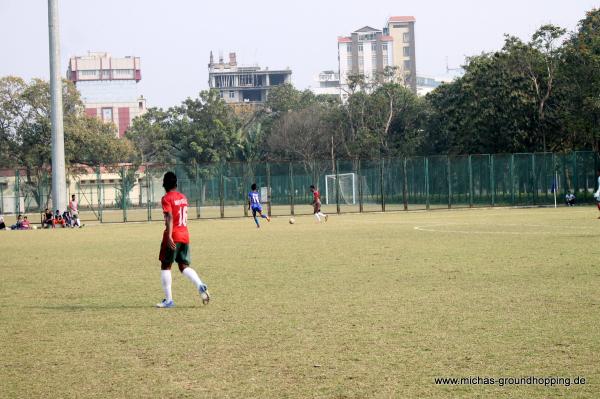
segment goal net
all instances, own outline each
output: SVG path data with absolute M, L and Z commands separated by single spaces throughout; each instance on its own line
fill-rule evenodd
M 326 175 L 325 178 L 326 204 L 336 204 L 336 188 L 338 182 L 339 184 L 339 197 L 340 203 L 344 203 L 348 205 L 358 203 L 358 176 L 354 173 L 343 173 L 345 174 L 333 175 Z M 335 180 L 339 178 L 339 182 Z

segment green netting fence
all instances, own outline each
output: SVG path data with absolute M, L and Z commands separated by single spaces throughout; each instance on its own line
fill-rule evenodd
M 324 211 L 329 213 L 372 212 L 469 207 L 514 206 L 541 206 L 554 205 L 553 187 L 557 187 L 557 205 L 562 205 L 567 192 L 575 193 L 579 204 L 591 203 L 597 186 L 596 171 L 600 165 L 600 159 L 596 152 L 574 152 L 569 154 L 539 153 L 413 157 L 370 160 L 329 160 L 305 162 L 229 163 L 199 165 L 123 165 L 94 167 L 73 167 L 68 170 L 68 195 L 75 194 L 79 201 L 81 219 L 105 222 L 122 222 L 162 220 L 160 200 L 164 192 L 161 186 L 163 174 L 170 169 L 179 176 L 179 189 L 189 198 L 189 218 L 219 218 L 248 216 L 247 195 L 251 183 L 257 183 L 268 214 L 275 216 L 312 214 L 310 187 L 312 183 L 320 189 Z M 0 212 L 7 215 L 40 213 L 47 207 L 51 209 L 51 170 L 0 169 Z

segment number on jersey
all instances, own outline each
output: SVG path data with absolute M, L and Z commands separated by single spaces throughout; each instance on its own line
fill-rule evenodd
M 187 221 L 188 217 L 187 212 L 188 207 L 187 206 L 183 206 L 185 207 L 180 208 L 179 217 L 179 221 L 178 226 L 187 226 Z

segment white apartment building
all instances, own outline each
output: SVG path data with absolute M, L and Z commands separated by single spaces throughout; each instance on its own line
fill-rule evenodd
M 374 79 L 378 73 L 382 73 L 387 66 L 396 67 L 398 79 L 416 93 L 416 59 L 414 25 L 416 21 L 414 17 L 404 16 L 389 17 L 383 30 L 366 26 L 353 32 L 348 36 L 338 37 L 338 53 L 340 84 L 342 100 L 346 100 L 348 93 L 348 75 L 363 74 L 367 81 Z

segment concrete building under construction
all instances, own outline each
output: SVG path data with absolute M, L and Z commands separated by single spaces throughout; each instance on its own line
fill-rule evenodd
M 282 70 L 269 70 L 268 68 L 262 69 L 258 66 L 238 66 L 235 52 L 229 54 L 229 61 L 224 63 L 223 56 L 219 57 L 219 61 L 215 64 L 212 51 L 209 64 L 209 88 L 219 90 L 221 98 L 228 104 L 259 104 L 264 103 L 267 99 L 269 90 L 275 86 L 281 85 L 285 83 L 291 83 L 291 76 L 292 72 L 289 68 Z

